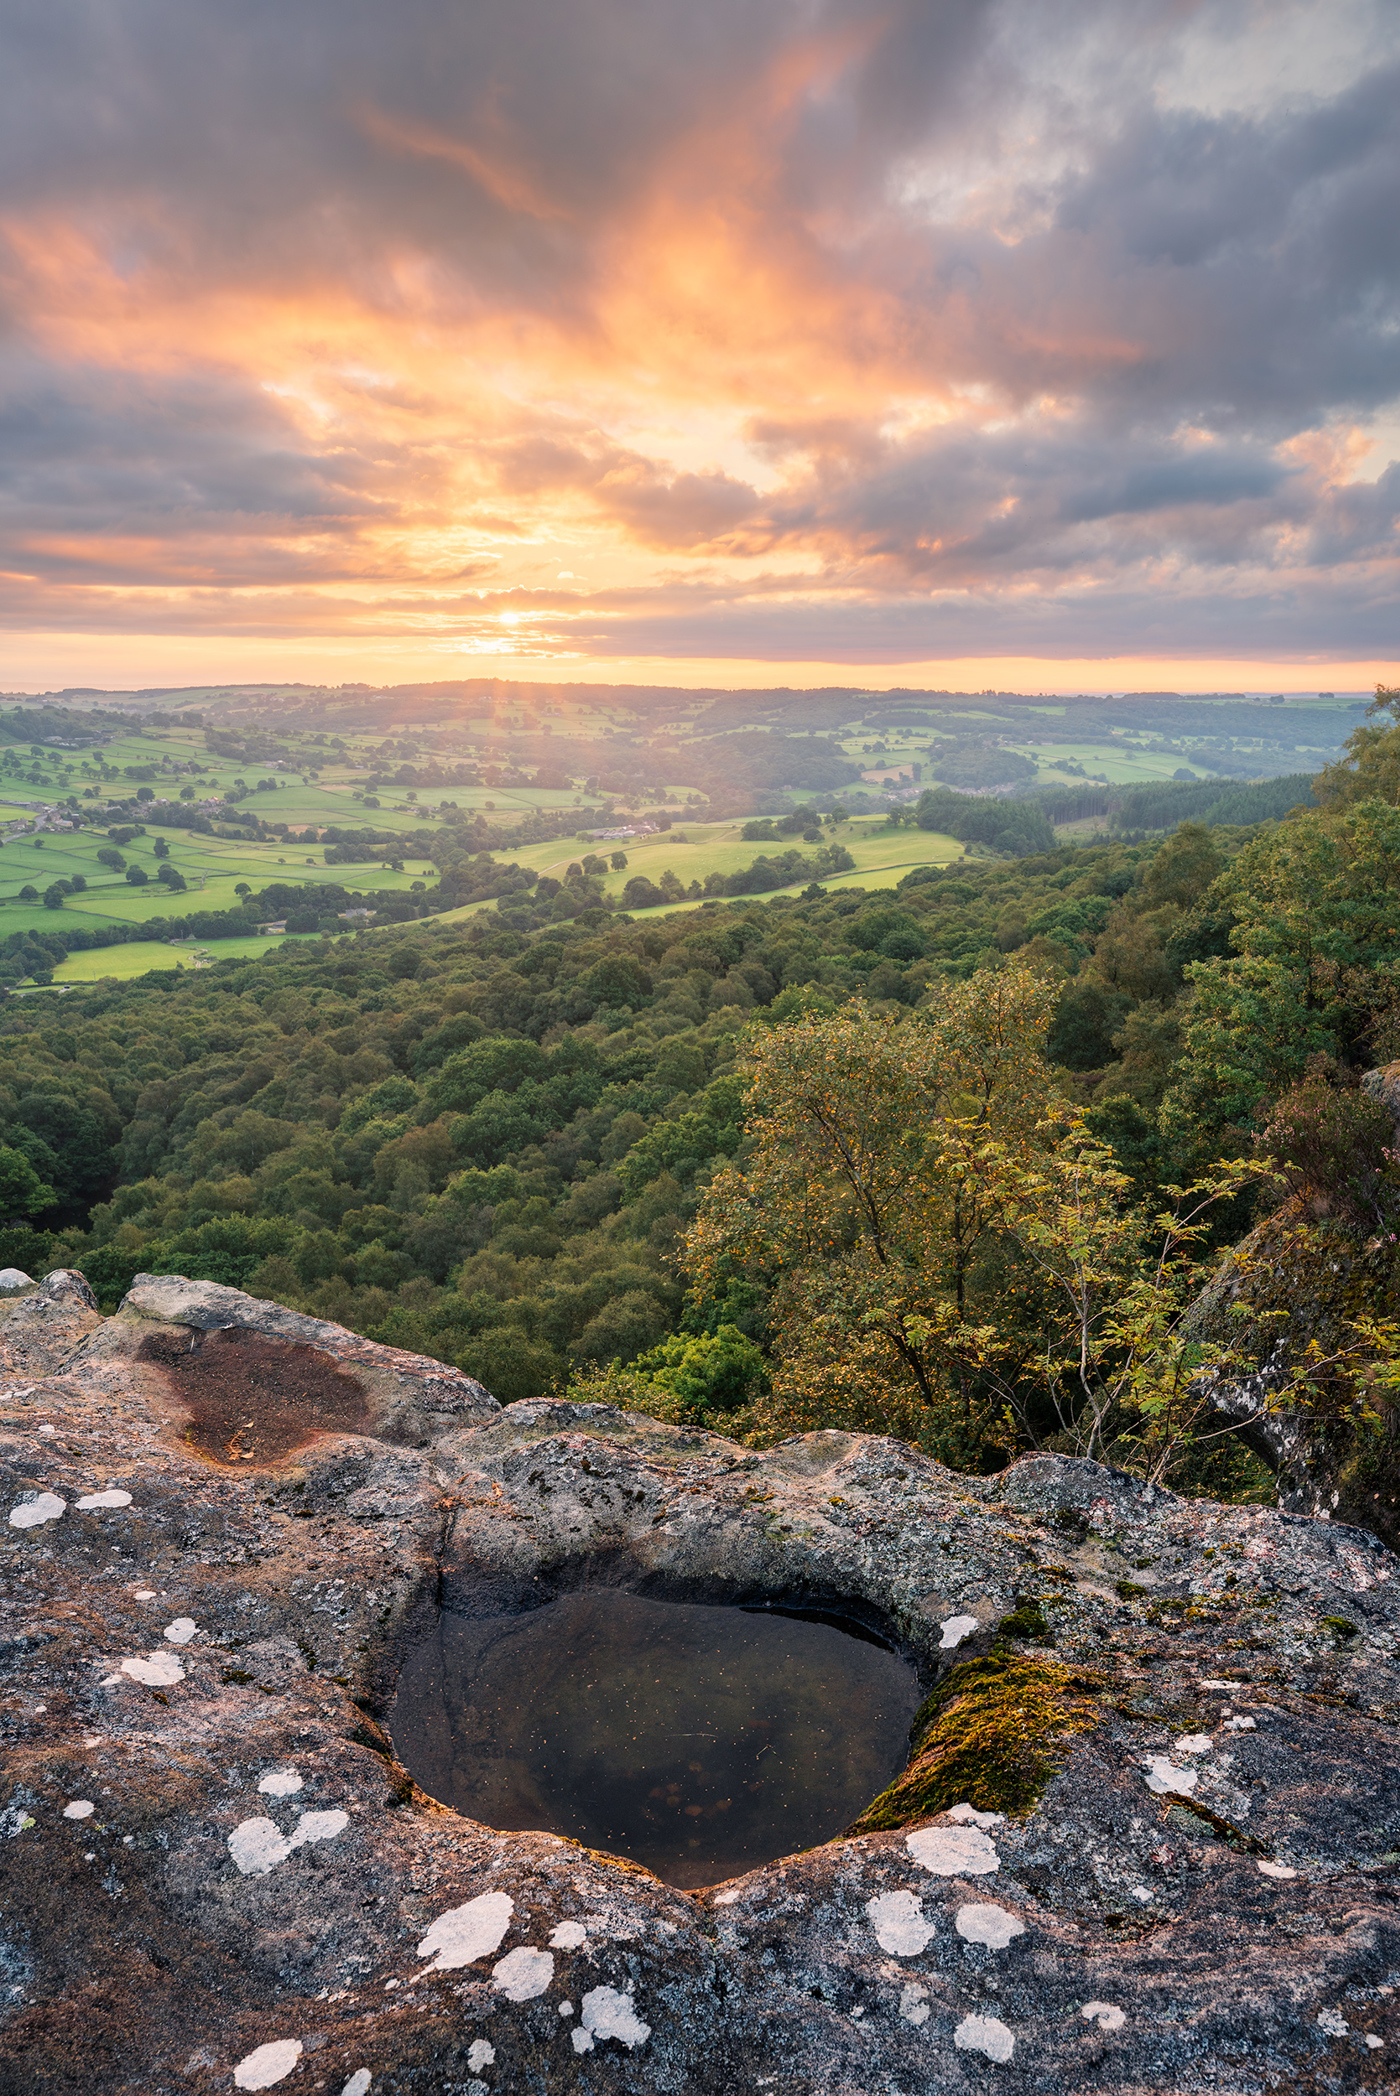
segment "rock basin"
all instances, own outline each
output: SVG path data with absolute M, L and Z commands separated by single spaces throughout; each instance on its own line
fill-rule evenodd
M 1180 1500 L 1088 1463 L 1036 1456 L 992 1480 L 966 1479 L 880 1437 L 810 1434 L 762 1454 L 614 1410 L 538 1402 L 502 1409 L 465 1376 L 230 1291 L 169 1276 L 139 1278 L 116 1317 L 102 1320 L 62 1276 L 0 1308 L 0 1531 L 6 1549 L 0 1867 L 0 2091 L 197 2092 L 275 2086 L 318 2092 L 633 2090 L 911 2096 L 923 2091 L 1393 2089 L 1400 2036 L 1400 1796 L 1397 1560 L 1365 1532 L 1268 1510 Z M 455 1813 L 414 1785 L 385 1730 L 405 1654 L 441 1611 L 510 1617 L 598 1588 L 729 1606 L 792 1603 L 862 1619 L 905 1652 L 934 1698 L 916 1761 L 856 1832 L 689 1894 L 632 1863 L 550 1831 L 499 1831 Z M 309 1352 L 355 1387 L 344 1413 L 279 1415 L 270 1381 L 261 1440 L 210 1442 L 165 1355 L 202 1334 L 245 1334 Z M 1008 1747 L 1008 1708 L 1064 1720 L 1038 1775 Z

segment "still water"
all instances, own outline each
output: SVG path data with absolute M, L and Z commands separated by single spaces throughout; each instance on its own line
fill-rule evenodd
M 445 1613 L 404 1662 L 390 1725 L 398 1756 L 425 1791 L 474 1819 L 504 1830 L 547 1830 L 633 1859 L 680 1888 L 705 1886 L 834 1836 L 903 1768 L 919 1689 L 912 1668 L 885 1647 L 824 1620 L 722 1606 L 661 1602 L 597 1588 L 509 1618 L 474 1619 Z

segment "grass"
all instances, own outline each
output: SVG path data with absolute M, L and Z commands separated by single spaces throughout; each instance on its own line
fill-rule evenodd
M 1151 784 L 1171 780 L 1177 768 L 1190 769 L 1196 777 L 1217 776 L 1209 764 L 1186 753 L 1134 749 L 1129 745 L 1118 747 L 1100 742 L 1082 743 L 1069 742 L 1049 744 L 1013 745 L 1019 752 L 1037 762 L 1039 775 L 1035 783 L 1038 787 L 1061 785 L 1072 788 L 1086 782 L 1077 776 L 1052 769 L 1058 759 L 1082 762 L 1085 772 L 1105 777 L 1113 784 Z
M 202 944 L 192 941 L 174 945 L 158 941 L 139 941 L 72 954 L 54 970 L 55 983 L 66 986 L 114 980 L 126 981 L 154 970 L 195 970 L 214 961 L 265 957 L 295 935 L 257 935 Z
M 0 850 L 0 934 L 26 929 L 55 930 L 69 924 L 127 924 L 204 909 L 221 910 L 239 907 L 238 885 L 246 883 L 254 892 L 274 882 L 337 884 L 353 890 L 367 887 L 409 890 L 416 879 L 431 884 L 438 876 L 431 863 L 413 858 L 396 874 L 379 865 L 326 866 L 323 848 L 299 852 L 294 844 L 254 843 L 154 829 L 121 849 L 128 865 L 140 865 L 149 876 L 146 886 L 134 886 L 99 863 L 95 854 L 111 843 L 104 830 L 85 831 L 71 837 L 46 837 L 38 850 L 32 838 L 6 841 Z M 77 873 L 87 879 L 87 890 L 68 898 L 60 912 L 17 901 L 19 889 L 27 883 L 42 892 L 54 880 Z M 172 894 L 154 878 L 160 862 L 153 851 L 158 837 L 170 844 L 169 862 L 183 874 L 188 884 L 185 892 Z
M 576 838 L 527 848 L 508 856 L 538 872 L 559 877 L 590 848 L 607 857 L 614 848 L 625 852 L 627 868 L 609 871 L 604 880 L 605 892 L 620 902 L 627 882 L 639 873 L 656 882 L 667 869 L 687 884 L 714 871 L 731 873 L 752 864 L 759 855 L 775 856 L 791 846 L 810 856 L 819 847 L 804 844 L 800 836 L 772 842 L 745 841 L 741 834 L 744 819 L 723 823 L 697 823 L 687 820 L 653 837 L 586 846 Z M 915 866 L 948 864 L 964 855 L 961 842 L 940 833 L 890 825 L 883 817 L 853 819 L 822 835 L 844 844 L 856 861 L 856 869 L 823 882 L 823 888 L 864 887 L 877 877 L 879 886 L 891 886 Z M 483 902 L 445 913 L 434 922 L 458 922 L 496 905 Z M 700 907 L 694 899 L 638 913 L 657 917 Z M 755 899 L 767 899 L 775 894 L 800 894 L 808 884 L 805 880 Z

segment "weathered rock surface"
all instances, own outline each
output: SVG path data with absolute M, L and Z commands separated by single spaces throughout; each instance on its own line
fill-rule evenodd
M 143 1276 L 116 1317 L 75 1331 L 67 1355 L 1 1378 L 5 1790 L 0 1807 L 0 2092 L 194 2093 L 275 2086 L 349 2096 L 410 2092 L 772 2091 L 774 2096 L 916 2096 L 935 2091 L 1394 2090 L 1400 2052 L 1400 1565 L 1369 1533 L 1279 1512 L 1182 1501 L 1085 1462 L 1033 1457 L 994 1480 L 961 1479 L 892 1440 L 812 1434 L 763 1454 L 613 1410 L 540 1402 L 500 1409 L 468 1379 L 207 1284 Z M 1093 1690 L 1098 1713 L 1024 1820 L 942 1811 L 918 1825 L 831 1843 L 694 1896 L 551 1835 L 498 1834 L 438 1806 L 410 1784 L 386 1735 L 398 1654 L 425 1609 L 533 1607 L 585 1579 L 670 1597 L 835 1603 L 886 1628 L 928 1682 L 988 1644 L 1002 1619 L 1037 1621 Z M 261 1379 L 259 1447 L 194 1426 L 243 1366 Z M 0 1345 L 27 1343 L 26 1303 L 0 1304 Z M 334 1415 L 328 1432 L 305 1415 L 316 1390 Z M 292 1422 L 269 1454 L 279 1390 Z
M 85 1277 L 73 1270 L 57 1269 L 36 1283 L 25 1279 L 22 1290 L 10 1294 L 0 1307 L 0 1376 L 49 1375 L 102 1320 L 95 1299 Z

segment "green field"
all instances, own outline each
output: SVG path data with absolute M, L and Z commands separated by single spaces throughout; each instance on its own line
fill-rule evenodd
M 483 815 L 499 839 L 533 812 L 596 823 L 603 777 L 618 787 L 611 824 L 627 824 L 626 778 L 640 811 L 666 800 L 675 826 L 650 838 L 619 840 L 628 864 L 605 875 L 606 892 L 618 902 L 631 876 L 673 874 L 686 886 L 802 844 L 799 838 L 744 840 L 742 814 L 714 820 L 720 809 L 783 810 L 803 802 L 850 805 L 853 815 L 821 837 L 846 844 L 858 864 L 826 886 L 892 885 L 912 867 L 954 861 L 964 849 L 952 838 L 892 824 L 862 783 L 808 792 L 738 751 L 731 728 L 747 726 L 750 752 L 780 728 L 802 774 L 801 717 L 740 709 L 728 723 L 703 719 L 716 695 L 646 694 L 634 705 L 620 689 L 539 687 L 465 691 L 404 712 L 392 693 L 321 692 L 302 687 L 224 687 L 134 696 L 69 694 L 72 731 L 46 714 L 42 728 L 8 713 L 0 730 L 0 823 L 29 821 L 40 805 L 91 825 L 73 834 L 0 838 L 0 935 L 147 924 L 148 920 L 238 908 L 240 886 L 333 884 L 354 894 L 435 886 L 438 869 L 416 852 L 397 873 L 376 862 L 326 866 L 326 845 L 295 832 L 371 828 L 383 834 L 436 831 L 444 814 Z M 1012 717 L 990 692 L 896 718 L 882 694 L 851 693 L 848 712 L 826 712 L 823 744 L 871 773 L 917 764 L 921 786 L 933 785 L 931 750 L 982 737 L 1035 763 L 1038 785 L 1071 788 L 1104 776 L 1116 785 L 1161 784 L 1178 771 L 1217 777 L 1217 752 L 1195 744 L 1217 736 L 1251 763 L 1270 735 L 1292 759 L 1285 709 L 1146 708 L 1120 731 L 1097 734 L 1091 701 L 1044 700 Z M 153 812 L 148 833 L 117 849 L 148 877 L 139 885 L 97 863 L 110 826 L 129 824 L 137 791 L 203 803 L 233 791 L 242 809 L 291 834 L 259 841 L 167 828 Z M 69 957 L 59 974 L 71 983 L 177 965 L 175 949 L 145 944 Z M 609 859 L 614 846 L 572 836 L 495 854 L 558 878 L 590 848 Z M 1356 708 L 1347 694 L 1296 721 L 1314 742 Z M 82 875 L 86 887 L 52 911 L 40 899 L 54 881 Z M 159 840 L 187 885 L 175 893 L 157 880 Z M 686 767 L 690 746 L 728 750 L 724 765 Z M 665 783 L 677 770 L 705 781 L 714 808 L 694 786 Z M 181 707 L 201 707 L 208 725 L 179 718 Z M 478 902 L 449 914 L 458 919 L 494 906 Z M 535 775 L 569 780 L 558 788 L 532 784 Z M 478 783 L 455 782 L 459 768 L 475 770 Z M 1083 774 L 1057 770 L 1058 761 L 1078 762 Z
M 656 882 L 667 869 L 688 885 L 714 871 L 732 873 L 750 865 L 761 855 L 772 857 L 793 846 L 807 855 L 817 850 L 797 837 L 759 843 L 741 838 L 743 822 L 698 823 L 688 820 L 651 837 L 585 846 L 578 838 L 525 848 L 509 856 L 518 863 L 559 878 L 590 849 L 605 857 L 619 849 L 628 860 L 625 869 L 609 869 L 604 881 L 605 892 L 620 902 L 627 881 L 639 873 Z M 857 863 L 855 869 L 822 882 L 823 887 L 892 886 L 910 869 L 929 864 L 944 865 L 963 856 L 965 847 L 952 837 L 907 826 L 893 827 L 884 817 L 854 818 L 822 833 L 823 839 L 843 843 Z M 462 921 L 496 905 L 484 902 L 443 914 L 436 922 Z M 635 914 L 657 917 L 700 906 L 689 900 Z M 782 890 L 766 891 L 766 895 L 800 893 L 808 884 L 804 881 Z
M 322 847 L 299 851 L 295 844 L 246 842 L 155 827 L 120 849 L 128 867 L 139 866 L 149 875 L 146 885 L 137 887 L 99 863 L 96 852 L 112 843 L 104 828 L 57 836 L 10 838 L 0 845 L 0 934 L 21 930 L 61 930 L 65 924 L 128 924 L 200 910 L 224 910 L 239 907 L 238 885 L 246 884 L 255 892 L 275 882 L 339 884 L 348 888 L 411 889 L 414 881 L 433 882 L 438 876 L 431 863 L 416 858 L 406 861 L 401 874 L 380 866 L 326 866 Z M 17 899 L 25 884 L 43 891 L 51 882 L 80 873 L 88 882 L 85 890 L 66 899 L 60 912 Z M 168 862 L 186 878 L 186 891 L 173 893 L 155 879 L 160 863 L 153 848 L 159 838 L 170 846 Z M 10 812 L 0 801 L 0 821 Z
M 72 954 L 55 969 L 55 983 L 68 986 L 114 980 L 129 980 L 153 970 L 182 969 L 195 972 L 220 960 L 265 957 L 287 942 L 288 935 L 259 935 L 204 943 L 188 940 L 177 945 L 156 941 L 139 941 Z

